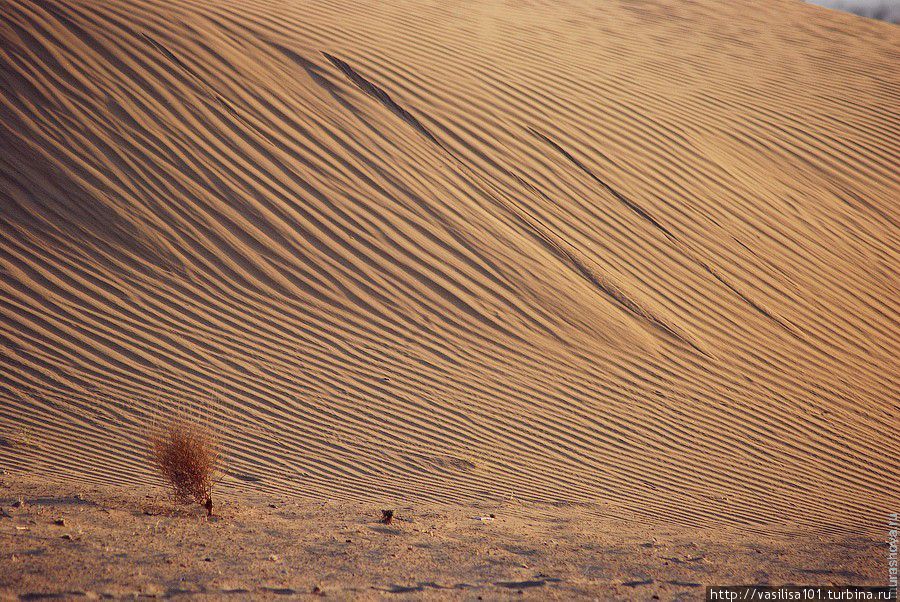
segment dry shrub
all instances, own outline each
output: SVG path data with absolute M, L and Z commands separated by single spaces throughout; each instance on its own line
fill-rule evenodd
M 0 436 L 0 444 L 6 445 L 12 447 L 26 448 L 35 447 L 40 447 L 32 436 L 31 431 L 28 427 L 19 427 L 15 432 L 4 436 Z
M 194 502 L 211 508 L 211 494 L 220 464 L 220 452 L 217 438 L 214 432 L 204 423 L 183 418 L 174 418 L 151 428 L 149 439 L 152 462 L 159 472 L 172 488 L 175 501 L 179 503 L 187 503 Z

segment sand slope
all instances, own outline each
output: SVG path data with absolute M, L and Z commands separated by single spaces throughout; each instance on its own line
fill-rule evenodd
M 897 467 L 900 241 L 900 125 L 899 28 L 795 2 L 457 2 L 277 2 L 242 0 L 0 1 L 0 467 L 111 485 L 157 483 L 144 461 L 141 427 L 153 411 L 216 398 L 230 463 L 225 489 L 403 504 L 506 499 L 583 507 L 586 514 L 692 526 L 729 525 L 762 532 L 802 529 L 883 537 L 885 513 L 900 506 Z

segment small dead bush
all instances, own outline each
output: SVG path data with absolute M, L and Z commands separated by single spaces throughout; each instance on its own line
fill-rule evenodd
M 213 487 L 220 464 L 220 454 L 217 438 L 212 430 L 201 422 L 196 422 L 181 418 L 175 418 L 163 423 L 155 425 L 151 430 L 149 440 L 152 462 L 159 472 L 172 488 L 174 498 L 177 503 L 188 503 L 195 502 L 205 506 L 210 514 L 212 506 L 211 496 Z
M 20 427 L 14 432 L 8 433 L 4 435 L 0 435 L 0 446 L 24 448 L 39 448 L 39 446 L 34 438 L 31 431 L 28 427 Z

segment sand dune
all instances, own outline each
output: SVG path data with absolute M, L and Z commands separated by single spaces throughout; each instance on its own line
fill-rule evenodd
M 356 2 L 3 0 L 0 22 L 0 431 L 0 465 L 10 470 L 112 486 L 158 484 L 144 456 L 143 427 L 151 413 L 216 399 L 212 414 L 225 434 L 229 469 L 223 488 L 379 504 L 516 500 L 582 508 L 585 515 L 696 527 L 730 526 L 763 533 L 806 530 L 829 536 L 883 537 L 885 513 L 900 506 L 897 467 L 900 244 L 900 81 L 896 69 L 900 29 L 796 2 L 534 2 L 506 3 Z M 9 443 L 21 430 L 37 444 Z

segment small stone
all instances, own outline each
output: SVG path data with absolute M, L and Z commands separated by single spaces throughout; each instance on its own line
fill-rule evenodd
M 15 508 L 21 508 L 25 506 L 25 502 L 24 499 L 20 498 L 13 502 L 12 507 Z
M 65 526 L 66 524 L 65 519 L 59 518 L 61 519 L 56 519 L 53 524 L 59 526 Z
M 206 562 L 210 562 L 212 561 L 211 557 L 205 557 L 204 560 Z
M 278 555 L 274 554 L 271 554 L 268 558 L 268 560 L 273 562 L 277 562 L 279 559 Z
M 68 540 L 70 541 L 74 539 L 72 535 L 67 533 L 61 536 L 63 540 Z

